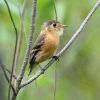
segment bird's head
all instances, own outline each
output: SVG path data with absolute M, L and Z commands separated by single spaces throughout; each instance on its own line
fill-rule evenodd
M 64 27 L 67 27 L 67 25 L 64 25 L 59 22 L 60 21 L 53 20 L 52 20 L 45 22 L 42 26 L 42 30 L 44 30 L 48 32 L 48 31 L 53 33 L 59 36 L 61 36 L 63 33 Z

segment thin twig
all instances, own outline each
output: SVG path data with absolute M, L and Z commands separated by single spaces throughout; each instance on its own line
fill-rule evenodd
M 19 10 L 20 22 L 20 29 L 19 36 L 17 49 L 16 60 L 16 64 L 14 65 L 18 65 L 19 61 L 19 57 L 21 49 L 23 37 L 23 33 L 25 33 L 24 20 L 24 16 L 26 7 L 28 3 L 28 0 L 24 0 L 24 2 L 21 10 L 19 5 L 17 5 L 17 6 Z M 26 39 L 26 34 L 25 37 Z M 26 42 L 27 44 L 27 41 Z
M 2 70 L 7 81 L 9 84 L 9 79 L 7 75 L 5 66 L 0 62 L 0 67 L 1 65 Z M 13 85 L 11 83 L 11 87 L 14 94 L 16 93 Z
M 17 45 L 17 51 L 16 52 L 15 68 L 14 68 L 14 74 L 16 74 L 16 69 L 17 68 L 16 65 L 18 66 L 19 65 L 19 59 L 20 59 L 19 57 L 20 57 L 20 51 L 21 51 L 22 41 L 23 40 L 23 33 L 25 33 L 25 27 L 24 27 L 24 14 L 25 14 L 25 10 L 28 3 L 27 2 L 28 2 L 28 0 L 24 0 L 24 3 L 23 3 L 22 10 L 18 4 L 18 3 L 17 3 L 17 7 L 19 11 L 19 16 L 20 16 L 20 31 L 19 31 L 19 36 L 18 36 L 18 45 Z M 17 2 L 17 0 L 16 1 Z M 26 35 L 25 35 L 26 36 Z M 26 38 L 26 37 L 25 38 Z
M 55 16 L 57 17 L 55 17 L 57 21 L 58 19 L 57 12 L 55 2 L 55 0 L 52 0 L 54 8 Z
M 17 96 L 20 89 L 19 87 L 24 76 L 25 71 L 28 60 L 31 48 L 32 44 L 33 35 L 34 31 L 35 21 L 37 6 L 37 0 L 33 0 L 33 4 L 32 15 L 32 20 L 30 32 L 30 36 L 28 41 L 26 53 L 24 59 L 24 61 L 22 65 L 21 70 L 16 82 L 16 94 L 15 95 L 13 94 L 11 98 L 11 100 L 15 100 Z
M 9 86 L 8 95 L 8 100 L 10 100 L 10 89 L 12 81 L 13 73 L 14 69 L 14 65 L 16 52 L 17 45 L 18 35 L 16 26 L 12 16 L 10 8 L 6 0 L 4 0 L 5 3 L 7 7 L 11 21 L 13 25 L 15 32 L 16 37 L 15 44 L 13 57 L 12 66 L 11 73 Z
M 35 23 L 36 12 L 37 4 L 37 0 L 34 0 L 33 7 L 34 8 L 32 12 L 32 21 L 31 25 L 30 34 L 29 40 L 27 45 L 27 49 L 24 60 L 20 73 L 17 81 L 19 86 L 19 84 L 20 84 L 25 72 L 26 67 L 28 60 L 30 52 L 31 49 L 33 36 Z
M 55 67 L 55 70 L 54 75 L 55 73 L 54 78 L 54 89 L 53 96 L 53 100 L 56 100 L 56 95 L 57 85 L 56 87 L 57 83 L 57 69 Z
M 5 69 L 11 76 L 11 71 L 9 69 L 5 68 Z M 12 75 L 14 79 L 17 79 L 16 75 L 12 74 L 14 75 Z
M 97 2 L 87 16 L 82 23 L 79 28 L 74 34 L 68 42 L 67 44 L 66 42 L 66 45 L 64 47 L 56 56 L 60 57 L 71 45 L 77 38 L 82 31 L 86 24 L 92 16 L 99 6 L 100 4 L 100 0 L 97 1 Z M 20 85 L 20 88 L 22 88 L 27 85 L 31 83 L 31 82 L 35 80 L 45 72 L 56 60 L 57 59 L 52 58 L 48 64 L 43 67 L 45 69 L 43 70 L 39 70 L 34 76 L 24 83 Z

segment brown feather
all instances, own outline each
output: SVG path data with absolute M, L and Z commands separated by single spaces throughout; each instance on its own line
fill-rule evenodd
M 40 50 L 42 45 L 44 44 L 44 38 L 45 34 L 40 34 L 42 35 L 39 35 L 36 41 L 35 45 L 32 50 L 30 54 L 30 65 L 29 69 L 30 67 L 30 72 L 29 73 L 31 73 L 31 72 L 34 68 L 35 60 L 36 60 L 36 56 Z

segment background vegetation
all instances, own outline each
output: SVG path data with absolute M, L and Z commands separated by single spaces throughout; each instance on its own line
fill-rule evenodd
M 100 47 L 100 8 L 99 8 L 88 23 L 77 40 L 74 43 L 69 50 L 65 52 L 63 56 L 60 57 L 59 61 L 52 65 L 52 67 L 47 70 L 45 74 L 40 77 L 37 81 L 37 87 L 34 82 L 23 89 L 20 92 L 17 98 L 17 100 L 34 100 L 47 100 L 53 100 L 54 89 L 55 75 L 55 70 L 56 68 L 57 75 L 56 96 L 56 100 L 100 100 Z M 76 1 L 70 0 L 56 0 L 56 5 L 58 16 L 59 21 L 63 23 L 68 25 L 69 27 L 65 29 L 64 34 L 61 38 L 61 42 L 59 47 L 59 51 L 69 39 L 72 35 L 77 29 L 95 3 L 97 1 L 93 0 L 74 0 Z M 0 56 L 3 60 L 4 64 L 10 69 L 10 65 L 11 67 L 13 53 L 15 40 L 15 35 L 14 30 L 9 17 L 8 12 L 3 0 L 0 0 Z M 38 7 L 37 11 L 36 24 L 34 36 L 33 43 L 39 33 L 40 29 L 42 23 L 50 19 L 54 19 L 55 17 L 54 11 L 53 4 L 51 0 L 38 0 Z M 26 48 L 26 41 L 30 31 L 31 12 L 32 6 L 32 0 L 29 0 L 27 5 L 25 14 L 24 18 L 25 34 L 23 34 L 22 44 L 20 58 L 19 63 L 17 66 L 17 72 L 19 72 L 24 56 Z M 21 6 L 22 8 L 23 0 L 8 0 L 8 2 L 10 6 L 13 17 L 17 26 L 18 32 L 20 29 L 20 22 L 19 13 L 17 5 Z M 0 71 L 0 100 L 6 100 L 7 96 L 7 90 L 8 88 L 7 83 L 4 77 L 1 68 Z M 41 64 L 44 65 L 45 62 Z

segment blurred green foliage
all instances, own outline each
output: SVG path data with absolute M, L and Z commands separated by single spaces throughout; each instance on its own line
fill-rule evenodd
M 40 77 L 37 81 L 37 87 L 34 82 L 23 89 L 20 92 L 17 98 L 17 100 L 53 100 L 54 87 L 55 73 L 55 68 L 57 72 L 57 83 L 56 88 L 57 86 L 56 95 L 56 100 L 100 100 L 100 8 L 99 8 L 92 17 L 91 19 L 85 27 L 81 34 L 71 47 L 61 56 L 59 61 L 52 65 L 52 67 L 47 70 L 45 74 Z M 59 22 L 60 21 L 63 23 L 68 25 L 69 27 L 65 29 L 64 34 L 61 38 L 61 44 L 60 42 L 59 50 L 63 47 L 73 34 L 78 28 L 81 23 L 87 15 L 88 14 L 90 10 L 96 2 L 95 0 L 78 0 L 72 1 L 74 0 L 56 0 L 56 5 Z M 9 68 L 10 68 L 12 61 L 12 57 L 14 48 L 15 40 L 15 35 L 13 27 L 6 7 L 3 0 L 1 0 L 0 3 L 0 54 L 2 54 L 3 61 L 5 65 Z M 35 39 L 37 36 L 40 30 L 41 24 L 45 21 L 56 18 L 55 17 L 54 10 L 52 2 L 52 0 L 38 0 L 37 12 L 36 19 L 36 24 L 33 42 L 34 44 Z M 17 26 L 18 32 L 20 29 L 20 22 L 19 13 L 17 5 L 19 5 L 22 9 L 23 0 L 8 0 L 13 17 L 15 22 Z M 25 32 L 27 37 L 28 38 L 30 31 L 31 16 L 32 6 L 32 0 L 29 0 L 26 9 L 24 19 Z M 0 70 L 0 100 L 6 100 L 7 96 L 7 83 L 4 78 L 1 69 Z M 18 64 L 17 69 L 19 72 L 23 60 L 26 48 L 26 41 L 25 34 L 23 34 L 22 46 L 21 51 L 19 65 Z

